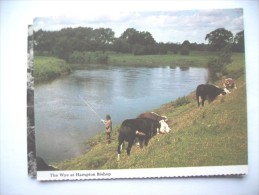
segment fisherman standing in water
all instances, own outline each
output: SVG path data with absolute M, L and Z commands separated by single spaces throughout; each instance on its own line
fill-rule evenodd
M 110 115 L 106 115 L 106 120 L 102 120 L 102 121 L 105 125 L 106 137 L 108 145 L 109 144 L 111 143 L 111 139 L 112 125 L 112 121 Z

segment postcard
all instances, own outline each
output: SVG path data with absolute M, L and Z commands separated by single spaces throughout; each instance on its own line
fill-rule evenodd
M 158 178 L 235 175 L 240 176 L 248 173 L 248 153 L 245 60 L 243 8 L 233 9 L 159 11 L 112 12 L 92 13 L 83 17 L 68 16 L 36 17 L 28 29 L 27 106 L 28 175 L 41 181 L 143 178 Z

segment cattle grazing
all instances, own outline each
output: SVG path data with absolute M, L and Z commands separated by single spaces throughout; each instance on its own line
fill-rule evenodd
M 151 119 L 157 121 L 163 120 L 167 121 L 167 117 L 165 116 L 161 116 L 154 112 L 146 112 L 141 114 L 136 118 L 146 118 Z
M 210 104 L 213 100 L 215 100 L 217 96 L 221 94 L 224 95 L 226 94 L 225 90 L 221 88 L 219 88 L 213 85 L 207 84 L 200 84 L 196 89 L 196 97 L 198 105 L 199 108 L 200 104 L 200 97 L 201 99 L 201 103 L 203 107 L 204 105 L 204 103 L 206 99 L 207 99 Z
M 228 79 L 224 79 L 222 82 L 223 87 L 227 89 L 227 90 L 235 88 L 234 89 L 238 88 L 236 86 L 236 85 L 235 81 L 231 78 L 226 78 Z
M 147 147 L 150 138 L 156 135 L 157 127 L 158 129 L 160 125 L 157 121 L 150 119 L 139 118 L 135 119 L 128 119 L 124 120 L 120 127 L 119 131 L 118 142 L 118 146 L 117 150 L 118 154 L 118 161 L 120 158 L 120 152 L 121 154 L 122 145 L 124 141 L 128 142 L 127 151 L 127 155 L 130 155 L 130 151 L 132 147 L 134 141 L 137 136 L 141 142 L 141 147 L 144 140 Z
M 164 120 L 160 120 L 159 122 L 160 124 L 160 128 L 157 129 L 157 133 L 159 134 L 160 133 L 164 134 L 165 133 L 170 133 L 168 132 L 172 130 L 171 129 L 168 125 Z
M 136 118 L 145 118 L 154 120 L 160 123 L 160 128 L 157 129 L 157 133 L 159 134 L 160 133 L 167 133 L 171 130 L 166 122 L 168 120 L 166 116 L 161 116 L 154 112 L 146 112 L 141 114 Z

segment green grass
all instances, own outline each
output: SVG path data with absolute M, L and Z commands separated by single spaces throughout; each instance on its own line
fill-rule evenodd
M 145 55 L 135 56 L 131 54 L 119 54 L 113 53 L 109 54 L 109 64 L 119 65 L 132 66 L 167 66 L 194 67 L 205 67 L 207 62 L 210 57 L 215 56 L 215 53 L 209 52 L 191 52 L 190 55 L 186 56 L 181 55 L 177 54 L 155 55 Z
M 114 127 L 111 144 L 106 144 L 104 131 L 87 141 L 92 146 L 90 151 L 80 157 L 61 162 L 56 166 L 62 170 L 80 170 L 103 169 L 155 168 L 201 166 L 239 165 L 247 165 L 247 125 L 246 102 L 246 88 L 244 72 L 244 55 L 235 55 L 232 62 L 227 68 L 230 74 L 236 75 L 236 80 L 238 88 L 232 91 L 232 93 L 225 96 L 220 96 L 210 104 L 206 101 L 204 108 L 198 108 L 194 93 L 164 105 L 154 111 L 160 114 L 168 116 L 168 124 L 173 130 L 167 134 L 153 136 L 147 147 L 140 148 L 134 145 L 132 148 L 130 157 L 126 155 L 126 150 L 127 142 L 122 151 L 121 160 L 117 162 L 117 139 L 118 135 L 117 131 L 118 127 Z M 216 84 L 220 85 L 220 80 Z
M 62 75 L 64 75 L 70 73 L 71 70 L 69 65 L 63 60 L 55 57 L 39 56 L 35 56 L 34 59 L 34 77 L 36 82 L 41 81 L 45 81 L 54 79 Z
M 208 52 L 204 51 L 202 52 L 194 51 L 189 53 L 191 54 L 187 56 L 176 54 L 154 55 L 139 55 L 127 54 L 111 52 L 106 52 L 103 54 L 100 52 L 87 52 L 87 55 L 83 53 L 77 54 L 83 58 L 88 58 L 91 60 L 81 60 L 85 63 L 77 64 L 72 64 L 71 67 L 75 69 L 84 68 L 90 66 L 98 65 L 98 63 L 95 59 L 99 56 L 107 56 L 107 61 L 106 65 L 127 66 L 146 66 L 150 67 L 165 66 L 170 66 L 174 67 L 178 66 L 183 67 L 207 67 L 207 61 L 217 53 L 213 52 Z

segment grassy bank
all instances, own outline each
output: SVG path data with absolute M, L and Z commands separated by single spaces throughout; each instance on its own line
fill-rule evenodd
M 63 60 L 55 57 L 39 56 L 35 56 L 34 59 L 34 77 L 36 82 L 52 80 L 59 77 L 59 76 L 68 74 L 71 70 L 70 66 Z
M 107 52 L 104 54 L 101 52 L 88 52 L 82 56 L 78 57 L 78 61 L 81 61 L 85 63 L 73 64 L 70 66 L 74 69 L 83 68 L 90 66 L 97 63 L 99 58 L 101 59 L 106 58 L 107 60 L 105 65 L 128 66 L 146 66 L 150 67 L 165 66 L 170 66 L 177 67 L 175 66 L 184 67 L 206 67 L 208 61 L 210 57 L 213 57 L 217 54 L 214 52 L 205 52 L 207 51 L 199 52 L 195 51 L 190 53 L 190 55 L 186 56 L 177 54 L 155 55 L 139 55 L 127 54 L 111 52 Z M 85 60 L 80 60 L 82 58 Z
M 126 145 L 122 151 L 121 160 L 117 162 L 117 139 L 118 135 L 117 131 L 118 127 L 115 127 L 112 136 L 112 143 L 108 145 L 105 140 L 105 133 L 101 133 L 88 140 L 88 144 L 92 146 L 91 150 L 85 154 L 79 157 L 61 162 L 56 166 L 62 170 L 80 170 L 103 169 L 151 168 L 160 167 L 176 167 L 199 166 L 236 165 L 242 165 L 247 164 L 247 135 L 246 100 L 246 86 L 244 70 L 244 55 L 234 55 L 232 63 L 228 65 L 227 69 L 230 75 L 235 76 L 238 88 L 228 95 L 219 97 L 211 104 L 205 103 L 205 107 L 201 109 L 197 107 L 194 93 L 170 103 L 163 105 L 154 111 L 160 114 L 165 115 L 169 118 L 168 124 L 173 129 L 170 133 L 162 135 L 157 135 L 151 139 L 148 146 L 141 149 L 137 146 L 133 146 L 130 157 L 126 156 Z M 216 84 L 220 85 L 220 81 Z
M 157 55 L 149 55 L 137 56 L 125 54 L 118 54 L 114 53 L 110 55 L 109 56 L 109 63 L 112 64 L 116 65 L 135 66 L 137 65 L 142 66 L 167 66 L 194 67 L 206 67 L 206 64 L 209 58 L 215 56 L 215 53 L 211 52 L 207 52 L 203 51 L 205 52 L 191 52 L 190 55 L 186 56 L 177 54 Z

